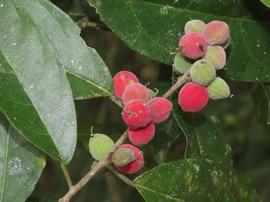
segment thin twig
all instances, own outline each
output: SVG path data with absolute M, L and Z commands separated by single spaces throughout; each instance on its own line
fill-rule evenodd
M 65 196 L 60 199 L 59 198 L 59 202 L 69 202 L 72 197 L 89 181 L 91 180 L 93 176 L 101 170 L 106 167 L 110 164 L 110 157 L 113 152 L 126 140 L 127 136 L 127 132 L 125 131 L 118 140 L 115 144 L 110 153 L 100 161 L 94 165 L 94 166 L 79 182 L 70 188 L 68 192 L 65 195 Z
M 67 193 L 60 200 L 59 198 L 59 202 L 69 202 L 72 197 L 89 181 L 91 180 L 93 176 L 99 172 L 99 171 L 108 166 L 111 162 L 110 158 L 113 152 L 126 140 L 127 136 L 127 131 L 125 131 L 118 140 L 113 147 L 111 152 L 94 166 L 78 183 L 71 187 Z M 162 97 L 166 98 L 170 96 L 182 85 L 189 80 L 189 70 L 182 75 L 182 76 L 178 78 L 178 80 Z M 116 103 L 118 103 L 117 99 L 113 96 L 111 96 L 111 99 Z M 122 107 L 122 104 L 119 106 Z
M 135 187 L 135 183 L 131 180 L 125 176 L 119 173 L 112 168 L 113 167 L 108 166 L 107 169 L 109 170 L 120 179 L 127 184 L 132 187 Z
M 180 87 L 189 80 L 189 75 L 190 71 L 189 70 L 187 71 L 180 77 L 178 77 L 178 79 L 176 83 L 162 96 L 165 98 L 166 98 L 170 96 Z
M 64 175 L 66 181 L 69 188 L 70 189 L 73 185 L 72 180 L 70 176 L 66 166 L 62 163 L 60 163 L 62 171 Z

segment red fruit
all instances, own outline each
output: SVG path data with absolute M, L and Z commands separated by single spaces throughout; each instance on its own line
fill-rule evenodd
M 147 127 L 136 129 L 128 128 L 128 137 L 130 141 L 133 145 L 140 146 L 146 145 L 148 143 L 153 139 L 155 132 L 155 125 L 152 123 L 151 123 L 146 126 Z
M 122 100 L 124 104 L 125 104 L 132 100 L 137 99 L 143 101 L 143 102 L 147 102 L 149 99 L 149 90 L 143 85 L 139 83 L 133 83 L 129 85 L 128 85 L 124 91 L 122 95 Z
M 183 111 L 190 112 L 197 112 L 201 110 L 205 107 L 207 103 L 209 98 L 207 88 L 191 82 L 189 82 L 182 87 L 178 95 L 178 103 L 181 107 Z
M 138 83 L 139 81 L 137 77 L 132 72 L 126 71 L 121 71 L 117 73 L 113 78 L 114 94 L 117 98 L 122 99 L 122 95 L 125 89 L 129 84 L 134 83 Z
M 193 59 L 197 59 L 205 55 L 207 48 L 207 42 L 206 38 L 202 33 L 194 32 L 189 32 L 182 37 L 179 42 L 179 47 L 182 54 L 188 58 Z
M 150 123 L 151 119 L 149 106 L 147 104 L 140 100 L 130 100 L 124 107 L 122 113 L 122 117 L 124 121 L 129 127 L 134 128 L 144 127 Z
M 229 40 L 230 36 L 230 31 L 229 27 L 225 22 L 219 21 L 210 21 L 205 27 L 203 32 L 207 39 L 208 44 L 211 45 L 219 45 L 223 44 L 227 41 Z
M 148 104 L 150 109 L 152 122 L 156 123 L 160 123 L 164 121 L 170 116 L 170 112 L 172 111 L 173 106 L 171 102 L 167 99 L 162 97 L 156 97 L 152 99 L 148 102 Z
M 116 170 L 117 170 L 122 173 L 129 174 L 133 174 L 139 171 L 144 165 L 144 159 L 142 151 L 141 151 L 136 147 L 132 145 L 128 144 L 123 144 L 118 148 L 122 148 L 129 149 L 134 153 L 135 157 L 136 160 L 126 165 L 121 167 L 116 167 L 115 165 Z

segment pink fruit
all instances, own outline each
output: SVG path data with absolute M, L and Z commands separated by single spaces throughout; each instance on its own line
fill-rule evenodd
M 144 127 L 150 123 L 151 119 L 149 106 L 147 104 L 140 100 L 132 100 L 125 104 L 125 105 L 122 112 L 122 117 L 124 121 L 129 127 L 134 128 Z
M 122 99 L 122 95 L 125 89 L 129 84 L 134 83 L 138 83 L 139 81 L 137 77 L 132 72 L 126 71 L 121 71 L 117 73 L 113 78 L 114 94 L 117 98 Z
M 173 107 L 172 103 L 167 99 L 162 97 L 156 97 L 152 99 L 148 102 L 148 104 L 150 109 L 152 122 L 156 123 L 160 123 L 164 121 L 169 117 Z
M 143 85 L 139 83 L 133 83 L 129 85 L 128 85 L 124 91 L 122 95 L 122 100 L 124 104 L 125 104 L 132 100 L 137 99 L 143 101 L 143 102 L 147 102 L 149 98 L 149 90 Z
M 148 143 L 153 139 L 155 132 L 155 125 L 152 123 L 151 123 L 146 126 L 147 127 L 141 128 L 136 129 L 128 128 L 128 137 L 130 141 L 133 145 L 140 146 L 146 145 Z
M 183 111 L 190 112 L 197 112 L 201 110 L 205 107 L 207 103 L 209 98 L 207 88 L 191 82 L 187 83 L 181 88 L 181 89 L 178 95 L 178 103 L 181 107 Z
M 182 54 L 188 58 L 193 59 L 197 59 L 205 55 L 205 54 L 207 50 L 207 42 L 206 38 L 202 33 L 194 32 L 189 32 L 182 37 L 179 42 L 179 47 Z
M 211 45 L 219 45 L 223 44 L 229 40 L 230 36 L 230 31 L 229 27 L 225 22 L 221 21 L 210 21 L 205 27 L 203 32 L 207 39 L 208 44 Z
M 118 148 L 123 148 L 131 150 L 134 154 L 135 156 L 135 160 L 132 162 L 124 166 L 119 167 L 115 166 L 114 166 L 119 172 L 127 174 L 133 174 L 139 171 L 144 165 L 144 159 L 142 151 L 141 151 L 136 147 L 132 145 L 128 144 L 123 144 Z

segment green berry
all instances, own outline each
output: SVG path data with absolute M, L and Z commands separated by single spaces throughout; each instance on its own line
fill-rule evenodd
M 175 55 L 173 66 L 175 72 L 182 74 L 183 74 L 190 68 L 192 64 L 184 57 L 180 54 L 176 54 L 178 55 Z
M 216 100 L 221 99 L 228 98 L 230 94 L 230 89 L 227 83 L 222 79 L 218 77 L 207 87 L 209 95 L 209 96 L 211 99 Z
M 224 67 L 226 64 L 226 54 L 224 48 L 221 46 L 208 46 L 207 52 L 206 53 L 204 57 L 204 59 L 205 59 L 211 62 L 217 70 L 220 69 L 224 68 Z
M 113 153 L 112 157 L 112 161 L 115 166 L 120 167 L 125 166 L 132 162 L 136 160 L 136 158 L 133 152 L 130 150 L 126 148 L 119 148 Z
M 191 20 L 186 23 L 184 28 L 185 32 L 185 34 L 186 34 L 190 32 L 203 32 L 203 31 L 205 27 L 206 26 L 204 22 L 200 20 L 198 20 L 194 19 L 196 20 Z
M 201 85 L 206 86 L 214 80 L 216 76 L 216 71 L 212 63 L 204 59 L 201 59 L 197 61 L 191 66 L 190 74 L 191 80 L 196 83 Z
M 91 154 L 94 159 L 98 161 L 105 157 L 107 155 L 108 155 L 112 148 L 114 144 L 113 140 L 109 137 L 107 135 L 101 134 L 94 134 L 94 136 L 89 139 L 89 149 Z

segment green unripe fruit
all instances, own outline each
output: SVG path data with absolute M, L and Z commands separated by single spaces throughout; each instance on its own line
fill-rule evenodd
M 228 98 L 230 94 L 230 89 L 227 83 L 222 79 L 218 77 L 206 88 L 208 89 L 209 97 L 214 100 L 223 99 Z
M 182 74 L 183 74 L 190 68 L 192 64 L 183 56 L 180 54 L 176 54 L 178 55 L 175 55 L 173 66 L 175 72 Z
M 184 28 L 185 34 L 189 33 L 190 32 L 203 32 L 204 29 L 206 25 L 203 21 L 199 20 L 194 19 L 196 20 L 191 20 L 186 23 Z
M 216 71 L 212 63 L 204 59 L 201 59 L 197 61 L 191 66 L 190 74 L 191 80 L 196 83 L 201 85 L 206 86 L 214 80 L 216 76 Z
M 94 134 L 94 136 L 89 139 L 89 150 L 93 158 L 98 161 L 105 157 L 107 155 L 108 155 L 112 148 L 114 144 L 113 140 L 109 137 L 107 135 L 101 134 Z
M 112 161 L 115 166 L 120 167 L 125 166 L 132 162 L 136 160 L 136 158 L 134 154 L 130 149 L 123 148 L 119 148 L 113 153 L 112 157 Z
M 209 61 L 214 65 L 215 69 L 222 69 L 226 64 L 226 54 L 224 48 L 221 46 L 208 46 L 207 52 L 206 53 L 204 57 L 204 59 L 208 60 Z

